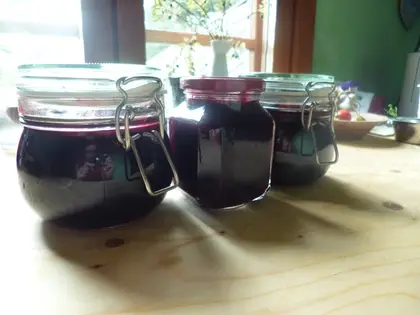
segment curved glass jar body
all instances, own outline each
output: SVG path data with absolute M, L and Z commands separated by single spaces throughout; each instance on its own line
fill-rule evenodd
M 135 78 L 120 78 L 121 74 L 105 71 L 108 66 L 88 65 L 24 66 L 21 70 L 21 85 L 18 84 L 20 122 L 25 126 L 19 145 L 17 155 L 17 166 L 22 193 L 28 202 L 42 218 L 70 228 L 98 228 L 118 225 L 147 214 L 163 200 L 166 191 L 176 186 L 176 180 L 170 185 L 176 175 L 168 152 L 169 142 L 163 127 L 163 105 L 159 102 L 160 79 L 150 76 L 147 68 L 136 66 L 129 73 Z M 134 85 L 133 90 L 127 88 L 130 84 Z M 120 71 L 124 74 L 125 64 Z
M 338 153 L 333 126 L 335 85 L 333 77 L 321 75 L 266 73 L 253 73 L 245 76 L 263 78 L 266 83 L 266 90 L 261 99 L 261 103 L 274 119 L 276 123 L 276 137 L 272 173 L 272 185 L 298 185 L 309 184 L 324 176 L 330 165 L 336 163 L 338 159 Z
M 263 89 L 263 82 L 258 79 L 206 78 L 196 79 L 185 79 L 182 83 L 186 93 L 186 101 L 173 110 L 169 118 L 169 134 L 174 162 L 178 171 L 181 188 L 195 199 L 202 206 L 206 208 L 224 208 L 235 207 L 263 197 L 270 186 L 271 161 L 273 152 L 274 128 L 274 121 L 259 103 L 260 94 Z

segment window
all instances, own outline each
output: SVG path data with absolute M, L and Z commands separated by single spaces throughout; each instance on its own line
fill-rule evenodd
M 13 153 L 20 134 L 21 127 L 8 119 L 5 114 L 6 108 L 12 106 L 16 103 L 15 83 L 16 67 L 23 63 L 79 63 L 84 61 L 83 45 L 80 26 L 81 20 L 80 0 L 55 1 L 51 0 L 3 0 L 0 12 L 0 93 L 2 100 L 0 111 L 0 147 Z
M 149 42 L 146 45 L 146 59 L 148 65 L 159 68 L 163 66 L 168 67 L 177 63 L 178 74 L 189 73 L 188 64 L 185 60 L 185 54 L 181 45 L 161 43 Z M 239 74 L 251 71 L 251 51 L 244 49 L 238 49 L 238 54 L 236 58 L 231 55 L 228 56 L 228 70 L 231 75 L 239 75 Z M 194 47 L 194 51 L 191 53 L 191 57 L 194 62 L 194 74 L 207 74 L 211 65 L 211 58 L 202 58 L 202 56 L 211 56 L 212 52 L 210 46 L 200 46 Z
M 0 21 L 0 94 L 2 101 L 0 108 L 0 149 L 14 153 L 21 129 L 18 125 L 11 122 L 5 115 L 5 108 L 16 105 L 15 78 L 16 66 L 23 63 L 65 63 L 96 62 L 147 63 L 160 68 L 165 68 L 180 51 L 185 39 L 191 38 L 193 30 L 198 32 L 197 39 L 199 45 L 193 54 L 198 74 L 208 71 L 209 58 L 201 57 L 210 53 L 210 39 L 199 26 L 195 30 L 189 29 L 185 23 L 154 21 L 152 9 L 153 0 L 1 0 Z M 239 49 L 237 58 L 233 59 L 229 64 L 231 74 L 249 71 L 304 72 L 311 72 L 312 48 L 316 4 L 316 0 L 270 0 L 264 21 L 254 15 L 248 18 L 249 14 L 256 10 L 261 0 L 231 0 L 232 5 L 227 11 L 229 30 L 235 41 L 245 42 L 245 48 Z
M 198 33 L 197 40 L 199 44 L 188 56 L 193 61 L 195 74 L 207 74 L 209 70 L 209 64 L 212 58 L 202 58 L 202 56 L 211 56 L 210 41 L 208 30 L 220 20 L 214 7 L 222 1 L 179 0 L 180 6 L 193 10 L 187 7 L 189 3 L 193 4 L 192 8 L 201 13 L 200 8 L 205 7 L 207 14 L 201 21 L 194 19 L 183 10 L 174 13 L 175 18 L 155 20 L 156 12 L 154 6 L 155 0 L 144 0 L 144 18 L 146 38 L 146 58 L 147 64 L 157 67 L 167 66 L 171 67 L 177 64 L 181 74 L 187 73 L 185 58 L 186 41 L 190 40 L 194 33 Z M 228 32 L 233 38 L 233 43 L 241 43 L 241 47 L 232 50 L 232 54 L 227 57 L 231 59 L 228 64 L 230 74 L 234 75 L 250 71 L 261 71 L 263 25 L 263 21 L 257 13 L 262 0 L 233 0 L 228 2 L 229 6 L 225 13 L 224 24 Z M 195 29 L 192 29 L 191 24 L 195 25 Z

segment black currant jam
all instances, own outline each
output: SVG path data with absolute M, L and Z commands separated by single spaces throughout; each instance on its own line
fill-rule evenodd
M 335 138 L 331 124 L 331 111 L 318 113 L 314 112 L 312 118 L 312 127 L 307 132 L 304 128 L 301 121 L 301 111 L 289 112 L 271 108 L 266 108 L 276 122 L 276 138 L 271 180 L 273 185 L 300 185 L 309 184 L 324 176 L 328 169 L 336 157 L 335 144 Z M 304 121 L 308 119 L 307 113 Z
M 219 97 L 204 97 L 200 99 L 189 99 L 177 107 L 169 119 L 169 134 L 174 163 L 177 169 L 180 182 L 179 186 L 199 203 L 203 208 L 226 208 L 233 207 L 247 203 L 264 196 L 270 186 L 271 161 L 273 152 L 274 130 L 274 123 L 267 111 L 263 109 L 256 98 L 246 101 L 236 98 L 225 98 Z
M 24 128 L 17 154 L 17 165 L 22 193 L 34 210 L 44 219 L 66 227 L 79 229 L 115 226 L 146 215 L 163 200 L 164 194 L 155 197 L 148 194 L 140 174 L 138 165 L 132 151 L 126 151 L 117 140 L 114 131 L 107 134 L 95 133 L 65 133 Z M 159 129 L 158 122 L 135 129 L 131 131 L 141 135 L 135 140 L 147 177 L 154 191 L 171 185 L 172 174 L 168 161 L 157 139 L 150 131 Z M 169 146 L 167 137 L 163 140 Z
M 261 95 L 261 104 L 272 116 L 276 124 L 275 150 L 272 171 L 272 185 L 300 185 L 309 184 L 324 176 L 330 166 L 338 161 L 338 153 L 333 126 L 333 119 L 335 91 L 335 78 L 327 75 L 286 73 L 254 73 L 243 76 L 245 77 L 265 79 L 266 91 Z

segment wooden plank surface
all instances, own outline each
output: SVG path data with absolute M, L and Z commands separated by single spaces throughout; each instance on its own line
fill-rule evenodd
M 12 157 L 1 158 L 2 211 L 0 234 L 2 241 L 2 258 L 0 262 L 0 286 L 3 291 L 2 308 L 5 314 L 81 315 L 108 314 L 195 314 L 284 314 L 291 315 L 418 314 L 420 309 L 420 224 L 418 215 L 420 210 L 420 147 L 400 145 L 391 140 L 369 138 L 351 145 L 340 144 L 340 162 L 331 168 L 327 177 L 311 187 L 274 190 L 262 201 L 236 211 L 226 211 L 210 215 L 199 209 L 179 191 L 170 192 L 159 209 L 146 219 L 113 229 L 83 233 L 63 230 L 41 223 L 20 197 Z

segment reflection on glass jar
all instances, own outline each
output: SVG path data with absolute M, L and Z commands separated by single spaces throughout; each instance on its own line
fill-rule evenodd
M 175 175 L 168 153 L 169 141 L 163 128 L 159 99 L 145 89 L 144 84 L 157 83 L 149 87 L 154 91 L 160 89 L 161 80 L 143 75 L 139 68 L 139 76 L 132 79 L 118 79 L 122 74 L 115 74 L 109 78 L 85 78 L 91 74 L 110 75 L 102 68 L 96 69 L 99 65 L 73 65 L 67 68 L 61 65 L 46 69 L 40 66 L 33 71 L 23 68 L 25 75 L 25 87 L 18 85 L 19 97 L 25 101 L 20 102 L 21 119 L 25 127 L 19 145 L 17 156 L 17 166 L 22 193 L 28 202 L 43 219 L 71 228 L 97 228 L 118 225 L 148 214 L 163 200 L 166 191 L 175 187 L 177 183 L 171 184 Z M 141 90 L 138 95 L 127 89 L 127 97 L 122 97 L 115 84 L 123 85 L 135 82 Z M 34 80 L 30 75 L 44 69 L 44 83 L 50 90 L 39 91 L 41 85 L 30 86 Z M 53 80 L 60 80 L 54 76 L 60 75 L 70 77 L 70 70 L 74 79 L 70 83 L 62 82 L 62 89 L 54 90 L 48 83 Z M 103 95 L 102 106 L 98 107 L 98 95 Z M 121 123 L 116 125 L 116 117 L 121 117 Z M 74 82 L 78 82 L 79 86 L 74 89 Z M 71 92 L 79 97 L 69 97 Z M 39 111 L 34 111 L 34 106 L 38 106 Z M 99 85 L 103 90 L 95 90 Z
M 330 114 L 314 114 L 312 119 L 314 120 L 311 130 L 307 131 L 302 127 L 300 113 L 283 112 L 276 109 L 267 109 L 276 122 L 276 139 L 272 173 L 272 184 L 307 184 L 311 183 L 324 175 L 327 171 L 331 162 L 335 160 L 334 135 L 330 125 Z M 318 155 L 319 163 L 316 154 Z
M 89 136 L 85 135 L 62 134 L 55 132 L 24 128 L 17 155 L 19 177 L 23 194 L 31 206 L 45 219 L 54 219 L 56 223 L 79 228 L 88 227 L 99 227 L 116 225 L 146 215 L 158 204 L 164 199 L 163 194 L 157 197 L 151 196 L 147 193 L 134 156 L 132 152 L 127 152 L 115 139 L 115 134 Z M 171 170 L 163 152 L 158 143 L 152 141 L 147 137 L 142 136 L 136 140 L 136 145 L 141 148 L 140 153 L 142 161 L 153 190 L 157 190 L 166 187 L 171 184 L 172 178 Z
M 266 91 L 261 98 L 261 102 L 271 115 L 276 123 L 276 133 L 275 152 L 273 161 L 272 180 L 272 185 L 298 185 L 309 184 L 324 176 L 330 165 L 336 163 L 338 159 L 338 151 L 333 130 L 334 100 L 333 101 L 335 86 L 333 77 L 320 75 L 255 73 L 246 76 L 262 78 L 266 83 Z
M 170 141 L 174 160 L 180 180 L 180 187 L 197 200 L 199 204 L 206 208 L 225 208 L 234 207 L 263 197 L 269 187 L 274 135 L 274 124 L 272 118 L 261 106 L 259 102 L 259 97 L 263 87 L 263 81 L 258 79 L 207 78 L 203 79 L 187 79 L 182 82 L 186 93 L 187 101 L 176 108 L 169 118 L 169 129 Z

